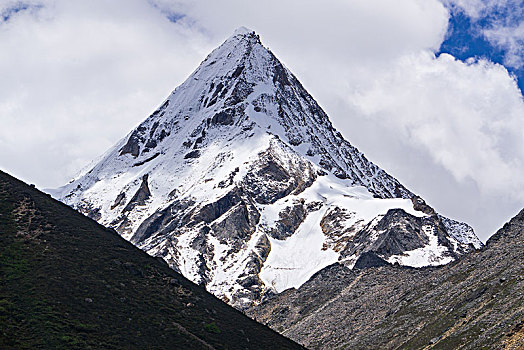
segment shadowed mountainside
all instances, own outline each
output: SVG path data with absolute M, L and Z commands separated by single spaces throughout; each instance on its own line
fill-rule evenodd
M 151 257 L 121 238 L 115 231 L 108 229 L 39 191 L 0 171 L 0 349 L 62 348 L 101 349 L 161 349 L 165 348 L 178 349 L 301 349 L 298 345 L 250 319 L 205 291 L 168 267 L 162 260 Z

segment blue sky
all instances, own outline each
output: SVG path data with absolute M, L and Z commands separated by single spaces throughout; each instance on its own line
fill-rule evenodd
M 515 75 L 516 79 L 521 91 L 524 91 L 524 66 L 517 66 L 507 62 L 506 57 L 511 54 L 506 46 L 498 44 L 493 40 L 486 36 L 484 32 L 502 25 L 508 27 L 517 27 L 524 19 L 524 3 L 521 1 L 501 1 L 495 6 L 489 7 L 472 17 L 464 8 L 452 5 L 448 6 L 450 13 L 449 25 L 446 37 L 439 50 L 438 53 L 448 53 L 463 61 L 469 58 L 484 58 L 496 63 L 504 65 L 509 72 Z M 520 37 L 520 50 L 515 54 L 523 54 L 524 37 Z
M 4 7 L 0 7 L 0 22 L 7 22 L 11 19 L 18 14 L 28 11 L 35 11 L 42 8 L 44 5 L 37 3 L 32 3 L 21 1 L 16 1 L 18 2 L 13 2 L 8 5 Z

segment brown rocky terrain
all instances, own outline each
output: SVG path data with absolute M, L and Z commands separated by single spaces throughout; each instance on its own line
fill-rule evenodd
M 289 289 L 248 311 L 252 317 L 311 349 L 458 349 L 524 349 L 524 209 L 488 240 L 484 248 L 466 255 L 461 259 L 442 267 L 414 269 L 376 262 L 378 257 L 371 255 L 362 256 L 366 261 L 362 266 L 379 266 L 351 270 L 339 264 L 332 265 L 320 271 L 298 289 Z

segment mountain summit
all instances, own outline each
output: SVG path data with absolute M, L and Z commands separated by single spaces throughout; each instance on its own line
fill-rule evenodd
M 398 181 L 371 162 L 336 131 L 325 113 L 292 73 L 263 45 L 255 32 L 242 27 L 208 56 L 183 84 L 176 88 L 155 112 L 105 154 L 93 168 L 53 193 L 56 197 L 103 224 L 116 229 L 121 235 L 152 255 L 163 257 L 171 267 L 237 307 L 257 302 L 266 294 L 300 286 L 316 272 L 330 264 L 340 262 L 350 267 L 381 263 L 396 263 L 414 267 L 446 264 L 481 244 L 469 226 L 440 216 Z

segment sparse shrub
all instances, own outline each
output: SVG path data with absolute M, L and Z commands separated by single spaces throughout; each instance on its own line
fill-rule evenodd
M 218 334 L 222 332 L 221 331 L 217 325 L 213 322 L 209 323 L 205 323 L 204 325 L 204 328 L 207 332 L 212 333 Z

